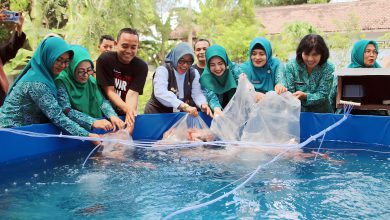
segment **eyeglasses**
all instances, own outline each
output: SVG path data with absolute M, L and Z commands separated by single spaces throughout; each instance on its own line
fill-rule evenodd
M 191 65 L 192 65 L 194 61 L 193 60 L 189 61 L 188 61 L 181 59 L 178 61 L 178 64 L 182 65 L 186 64 L 190 66 Z
M 94 72 L 95 71 L 91 68 L 87 68 L 89 69 L 83 70 L 81 69 L 76 72 L 77 73 L 79 77 L 84 77 L 85 75 L 89 75 L 88 76 L 93 74 Z
M 371 54 L 376 55 L 379 53 L 375 50 L 367 50 L 363 52 L 366 54 Z
M 59 58 L 55 61 L 55 63 L 57 66 L 61 66 L 61 65 L 65 64 L 65 66 L 68 66 L 71 61 L 72 60 L 67 59 L 63 60 L 65 59 Z

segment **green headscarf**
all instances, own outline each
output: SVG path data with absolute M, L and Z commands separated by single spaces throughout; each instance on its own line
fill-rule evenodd
M 277 67 L 281 64 L 278 58 L 272 56 L 272 47 L 270 42 L 266 38 L 262 37 L 257 37 L 251 41 L 249 48 L 248 55 L 248 60 L 241 65 L 242 71 L 246 74 L 248 78 L 252 83 L 256 91 L 265 93 L 274 89 Z M 255 67 L 252 62 L 251 58 L 253 49 L 258 44 L 263 47 L 266 54 L 266 64 L 262 67 Z
M 43 40 L 39 45 L 33 56 L 27 65 L 20 74 L 14 82 L 9 91 L 9 94 L 18 82 L 41 82 L 48 86 L 52 94 L 57 98 L 57 89 L 54 81 L 54 77 L 51 72 L 56 60 L 63 54 L 67 51 L 72 59 L 73 53 L 68 44 L 62 39 L 58 37 L 50 37 Z
M 87 49 L 81 46 L 77 45 L 71 45 L 70 47 L 74 52 L 74 56 L 72 61 L 68 67 L 63 71 L 61 73 L 56 79 L 57 84 L 60 82 L 66 87 L 69 97 L 72 108 L 76 109 L 91 116 L 95 118 L 99 118 L 103 117 L 102 112 L 100 108 L 103 102 L 103 96 L 100 90 L 94 77 L 90 75 L 87 82 L 83 83 L 78 82 L 75 75 L 77 66 L 83 61 L 87 61 L 91 63 L 91 67 L 93 68 L 93 62 Z
M 232 72 L 234 64 L 229 59 L 225 49 L 221 46 L 216 44 L 207 48 L 205 55 L 206 57 L 206 65 L 203 73 L 200 78 L 200 82 L 203 87 L 211 90 L 217 94 L 223 94 L 238 86 L 235 80 L 234 76 Z M 211 72 L 209 67 L 209 63 L 212 58 L 218 56 L 226 63 L 226 68 L 224 72 L 221 76 L 216 76 Z
M 351 62 L 348 66 L 348 68 L 367 68 L 364 64 L 364 53 L 366 48 L 368 44 L 373 44 L 375 47 L 376 51 L 380 51 L 378 50 L 378 46 L 376 42 L 372 40 L 359 40 L 354 44 L 351 55 Z M 381 68 L 381 66 L 375 61 L 372 67 L 373 68 Z

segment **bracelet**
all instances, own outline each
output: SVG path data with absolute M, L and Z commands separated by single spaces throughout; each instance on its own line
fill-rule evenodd
M 186 111 L 190 106 L 187 104 L 185 104 L 183 108 L 183 111 Z

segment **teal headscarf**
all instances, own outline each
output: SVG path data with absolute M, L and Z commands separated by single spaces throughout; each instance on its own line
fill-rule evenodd
M 104 99 L 102 94 L 94 77 L 89 75 L 88 81 L 84 83 L 81 83 L 77 81 L 75 74 L 76 69 L 79 64 L 84 61 L 90 61 L 92 69 L 94 67 L 93 62 L 87 49 L 81 46 L 77 45 L 71 45 L 70 47 L 74 52 L 74 56 L 72 61 L 68 67 L 55 79 L 56 83 L 61 82 L 66 87 L 72 107 L 95 118 L 99 118 L 103 117 L 102 112 L 100 108 L 102 104 Z
M 73 56 L 73 52 L 70 48 L 68 44 L 62 39 L 58 37 L 50 37 L 43 40 L 39 45 L 33 56 L 27 65 L 20 74 L 14 82 L 9 91 L 10 93 L 17 83 L 22 82 L 39 82 L 43 83 L 49 87 L 51 93 L 57 98 L 57 89 L 54 81 L 54 77 L 51 72 L 53 66 L 55 62 L 60 56 L 66 52 L 68 52 L 71 59 Z
M 271 43 L 266 39 L 262 37 L 257 37 L 251 41 L 249 48 L 248 56 L 248 60 L 241 65 L 241 69 L 247 76 L 254 86 L 255 90 L 261 92 L 266 92 L 270 91 L 274 89 L 275 83 L 276 70 L 280 63 L 279 59 L 272 57 L 272 50 Z M 251 60 L 252 50 L 258 43 L 264 48 L 266 55 L 266 63 L 263 67 L 259 68 L 254 66 Z
M 376 42 L 372 40 L 359 40 L 354 44 L 351 55 L 351 62 L 348 66 L 348 68 L 366 68 L 366 66 L 364 64 L 364 53 L 366 48 L 368 44 L 373 44 L 375 47 L 376 51 L 380 51 L 378 50 L 378 46 Z M 375 61 L 373 66 L 371 67 L 374 68 L 381 68 L 381 66 Z
M 225 49 L 219 45 L 213 45 L 208 47 L 206 51 L 206 66 L 202 75 L 200 78 L 200 82 L 203 87 L 211 90 L 217 94 L 223 94 L 237 87 L 237 84 L 235 80 L 234 76 L 232 72 L 234 64 L 229 59 Z M 216 56 L 220 57 L 225 63 L 226 67 L 225 71 L 221 76 L 217 76 L 213 74 L 210 70 L 209 65 L 211 59 Z
M 180 43 L 172 49 L 168 55 L 166 57 L 166 63 L 167 61 L 171 63 L 176 70 L 177 64 L 179 59 L 188 54 L 191 55 L 193 61 L 194 59 L 194 53 L 192 48 L 189 44 L 185 43 L 181 42 L 183 43 Z

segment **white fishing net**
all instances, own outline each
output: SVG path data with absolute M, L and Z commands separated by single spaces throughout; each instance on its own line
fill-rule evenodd
M 215 138 L 205 122 L 199 116 L 195 117 L 188 114 L 184 116 L 172 126 L 169 130 L 164 133 L 163 138 L 164 142 L 173 142 L 194 141 L 208 142 L 216 140 Z
M 269 91 L 259 102 L 255 104 L 249 116 L 249 118 L 243 130 L 241 138 L 242 141 L 247 141 L 264 143 L 285 144 L 294 144 L 299 143 L 300 131 L 300 115 L 301 105 L 299 100 L 292 96 L 291 92 L 286 92 L 279 95 L 274 91 Z
M 268 92 L 259 102 L 256 102 L 255 93 L 252 85 L 246 77 L 240 77 L 235 94 L 223 111 L 223 115 L 217 117 L 212 121 L 211 128 L 212 132 L 221 140 L 226 141 L 246 141 L 263 143 L 286 144 L 298 143 L 300 135 L 300 101 L 289 92 L 286 92 L 280 95 L 273 91 Z
M 124 129 L 120 130 L 116 131 L 118 132 L 107 133 L 103 135 L 103 140 L 101 145 L 103 146 L 102 150 L 100 151 L 104 157 L 111 158 L 119 159 L 123 159 L 125 154 L 133 150 L 132 144 L 133 140 L 129 132 Z
M 241 133 L 244 126 L 249 117 L 251 111 L 256 101 L 255 95 L 255 91 L 252 84 L 248 81 L 246 77 L 240 77 L 238 85 L 235 94 L 230 101 L 226 106 L 223 111 L 223 115 L 215 117 L 212 122 L 210 127 L 212 131 L 220 140 L 227 141 L 236 141 L 240 140 Z

